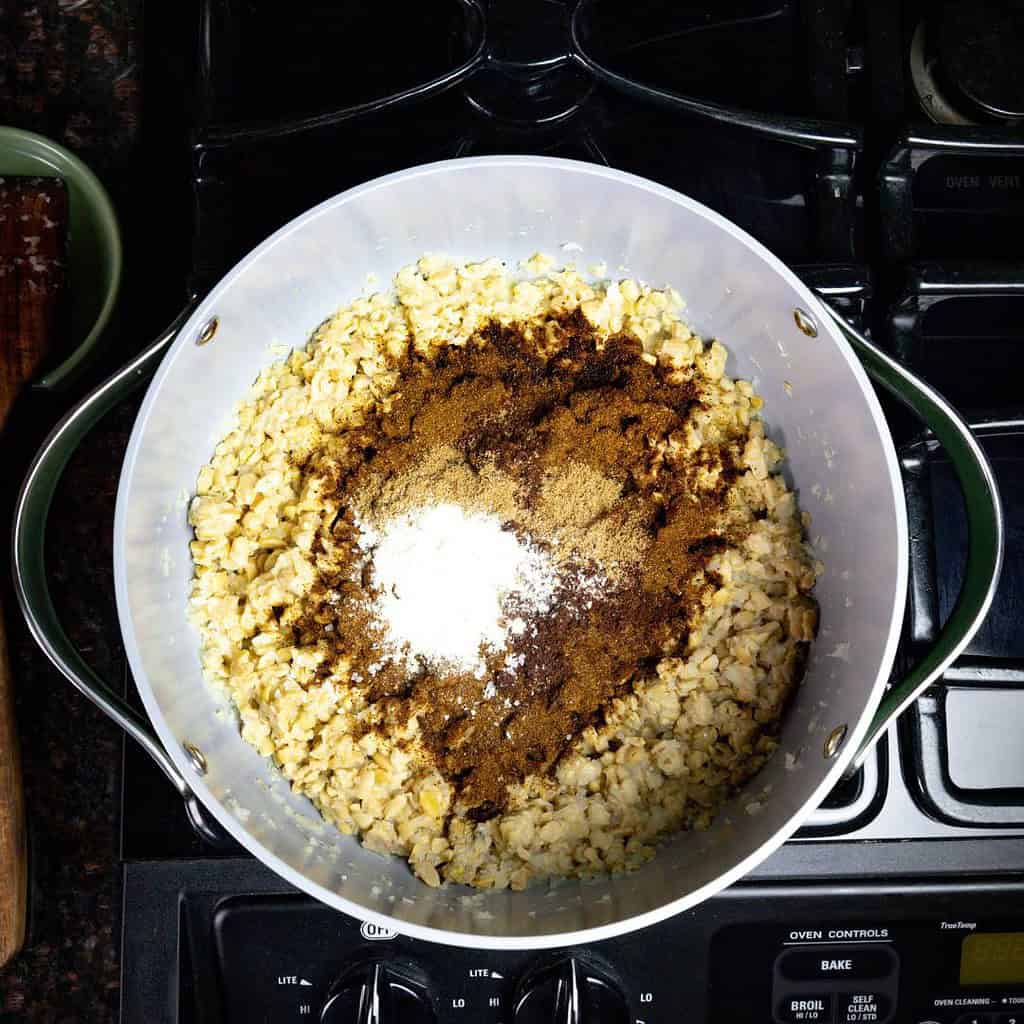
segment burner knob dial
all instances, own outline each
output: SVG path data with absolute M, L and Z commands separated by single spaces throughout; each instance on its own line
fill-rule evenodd
M 542 965 L 528 972 L 518 986 L 514 1002 L 514 1024 L 632 1024 L 628 1002 L 622 991 L 605 970 L 574 956 L 569 956 Z
M 406 961 L 392 960 L 388 962 L 373 960 L 360 963 L 347 970 L 332 987 L 320 1016 L 321 1024 L 435 1024 L 436 1019 L 424 975 L 415 965 Z

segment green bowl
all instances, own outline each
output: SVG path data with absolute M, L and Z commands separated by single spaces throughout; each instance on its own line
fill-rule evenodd
M 36 383 L 36 387 L 55 388 L 66 383 L 81 366 L 108 324 L 114 309 L 121 281 L 123 260 L 121 238 L 116 216 L 109 195 L 93 172 L 77 157 L 63 147 L 43 136 L 12 127 L 0 127 L 0 175 L 58 177 L 65 181 L 68 193 L 69 219 L 69 284 L 71 299 L 70 322 L 71 330 L 70 353 L 63 361 Z

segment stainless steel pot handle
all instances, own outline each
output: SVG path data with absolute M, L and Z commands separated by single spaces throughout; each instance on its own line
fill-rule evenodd
M 1004 548 L 1004 527 L 1001 503 L 994 475 L 987 457 L 967 423 L 940 394 L 851 327 L 838 313 L 822 302 L 823 309 L 844 334 L 872 379 L 913 411 L 927 425 L 947 452 L 963 490 L 968 523 L 968 550 L 963 582 L 955 607 L 926 655 L 905 677 L 887 692 L 847 772 L 853 774 L 873 745 L 906 708 L 953 663 L 971 640 L 990 608 L 999 580 Z
M 31 633 L 51 662 L 73 685 L 138 742 L 161 769 L 184 799 L 189 817 L 204 833 L 210 832 L 195 796 L 157 737 L 149 722 L 122 698 L 85 662 L 62 628 L 49 594 L 44 561 L 44 536 L 50 505 L 58 482 L 72 453 L 98 420 L 152 375 L 172 341 L 193 311 L 195 303 L 188 304 L 179 317 L 130 362 L 85 396 L 56 426 L 36 453 L 15 505 L 12 543 L 13 575 L 17 598 Z
M 185 800 L 189 816 L 203 831 L 207 830 L 195 796 L 146 719 L 115 692 L 88 665 L 65 634 L 54 609 L 46 581 L 43 546 L 47 516 L 56 485 L 73 451 L 94 424 L 110 409 L 150 377 L 195 306 L 191 304 L 142 353 L 86 396 L 54 429 L 36 454 L 14 508 L 13 571 L 16 595 L 34 638 L 55 666 L 81 692 L 128 732 L 152 757 Z M 821 310 L 837 324 L 875 381 L 907 405 L 931 428 L 951 459 L 963 489 L 967 511 L 969 540 L 964 582 L 955 607 L 929 652 L 913 670 L 886 694 L 848 771 L 852 773 L 883 732 L 961 653 L 985 617 L 994 596 L 1002 563 L 1004 532 L 1000 500 L 989 461 L 968 426 L 943 397 L 848 325 L 842 317 L 822 302 Z

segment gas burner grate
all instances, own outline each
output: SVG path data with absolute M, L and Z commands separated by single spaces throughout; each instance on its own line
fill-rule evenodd
M 731 4 L 716 12 L 712 24 L 719 48 L 729 40 L 824 34 L 834 46 L 811 48 L 812 60 L 776 60 L 754 93 L 744 96 L 721 80 L 719 98 L 686 94 L 691 83 L 620 67 L 607 4 L 553 0 L 457 0 L 398 19 L 386 8 L 372 5 L 310 3 L 302 25 L 283 25 L 273 4 L 205 0 L 193 159 L 197 219 L 192 287 L 203 292 L 253 245 L 304 208 L 357 183 L 417 163 L 481 153 L 541 152 L 599 162 L 640 173 L 687 192 L 738 221 L 787 260 L 850 262 L 862 246 L 855 168 L 863 145 L 860 126 L 843 120 L 848 104 L 842 32 L 814 5 L 753 5 L 770 13 L 741 14 L 750 4 Z M 681 9 L 662 4 L 644 23 L 667 25 L 645 62 L 656 71 L 674 65 L 704 67 L 716 51 L 707 51 L 708 32 L 674 31 Z M 369 42 L 387 36 L 389 45 L 379 51 Z M 689 18 L 708 19 L 693 5 Z M 798 103 L 800 113 L 780 112 Z

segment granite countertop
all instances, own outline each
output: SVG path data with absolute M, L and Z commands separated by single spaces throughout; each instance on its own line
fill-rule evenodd
M 121 878 L 119 826 L 123 733 L 55 670 L 30 637 L 13 594 L 8 573 L 4 573 L 2 594 L 16 699 L 16 716 L 21 745 L 29 839 L 29 935 L 24 951 L 0 972 L 0 1024 L 20 1021 L 97 1024 L 117 1021 L 119 1005 Z M 121 462 L 142 395 L 134 395 L 106 416 L 88 435 L 71 460 L 54 496 L 46 536 L 46 564 L 54 604 L 69 636 L 97 672 L 117 689 L 125 684 L 125 662 L 114 598 L 112 537 L 114 507 Z M 3 435 L 5 471 L 0 485 L 0 521 L 7 527 L 16 491 L 34 450 L 63 413 L 93 385 L 126 360 L 173 318 L 183 303 L 183 271 L 150 277 L 146 260 L 127 268 L 117 325 L 94 369 L 66 395 L 55 396 L 26 390 L 16 404 Z M 139 216 L 115 182 L 112 193 L 124 225 Z
M 25 948 L 0 974 L 0 1024 L 18 1022 L 106 1024 L 118 1021 L 119 1005 L 122 874 L 120 846 L 121 777 L 124 735 L 54 669 L 29 635 L 5 573 L 2 596 L 9 641 L 22 760 L 29 841 L 29 929 Z M 114 507 L 122 459 L 141 398 L 140 393 L 124 401 L 94 428 L 73 456 L 55 493 L 47 528 L 46 561 L 52 599 L 70 638 L 99 675 L 118 689 L 124 685 L 126 668 L 114 596 L 112 539 Z M 110 350 L 86 380 L 60 398 L 26 390 L 13 411 L 3 438 L 5 458 L 14 463 L 2 482 L 2 523 L 8 524 L 15 493 L 33 452 L 50 428 L 81 394 L 115 367 L 169 320 L 181 297 L 153 296 L 155 307 L 144 311 L 146 291 L 139 289 L 139 302 L 127 304 Z
M 74 3 L 0 5 L 0 118 L 56 138 L 88 161 L 111 191 L 125 243 L 125 272 L 115 323 L 93 368 L 63 396 L 26 391 L 13 410 L 3 435 L 4 472 L 0 477 L 0 528 L 7 528 L 14 497 L 32 453 L 53 424 L 86 390 L 134 353 L 170 321 L 183 305 L 190 256 L 191 210 L 188 110 L 198 3 L 141 5 L 140 0 L 78 0 Z M 0 591 L 8 630 L 29 829 L 29 933 L 25 948 L 0 974 L 0 1024 L 22 1021 L 97 1024 L 117 1021 L 119 1008 L 121 881 L 119 812 L 123 734 L 54 670 L 28 634 L 5 572 L 0 573 Z M 47 537 L 47 566 L 55 605 L 72 640 L 99 674 L 120 688 L 125 671 L 112 582 L 112 521 L 121 460 L 140 398 L 134 396 L 100 422 L 75 454 L 55 495 Z M 162 41 L 142 58 L 142 33 Z
M 108 1022 L 118 1019 L 120 878 L 118 814 L 122 739 L 120 731 L 55 671 L 29 636 L 8 586 L 4 595 L 22 757 L 30 846 L 30 908 L 28 941 L 24 949 L 0 975 L 0 1021 Z M 122 679 L 123 661 L 112 592 L 112 515 L 119 463 L 134 413 L 133 403 L 112 413 L 86 441 L 69 466 L 53 503 L 46 555 L 55 603 L 73 640 L 103 677 Z M 28 457 L 23 441 L 33 441 L 61 406 L 28 394 L 11 422 L 4 449 L 15 445 L 19 462 Z

